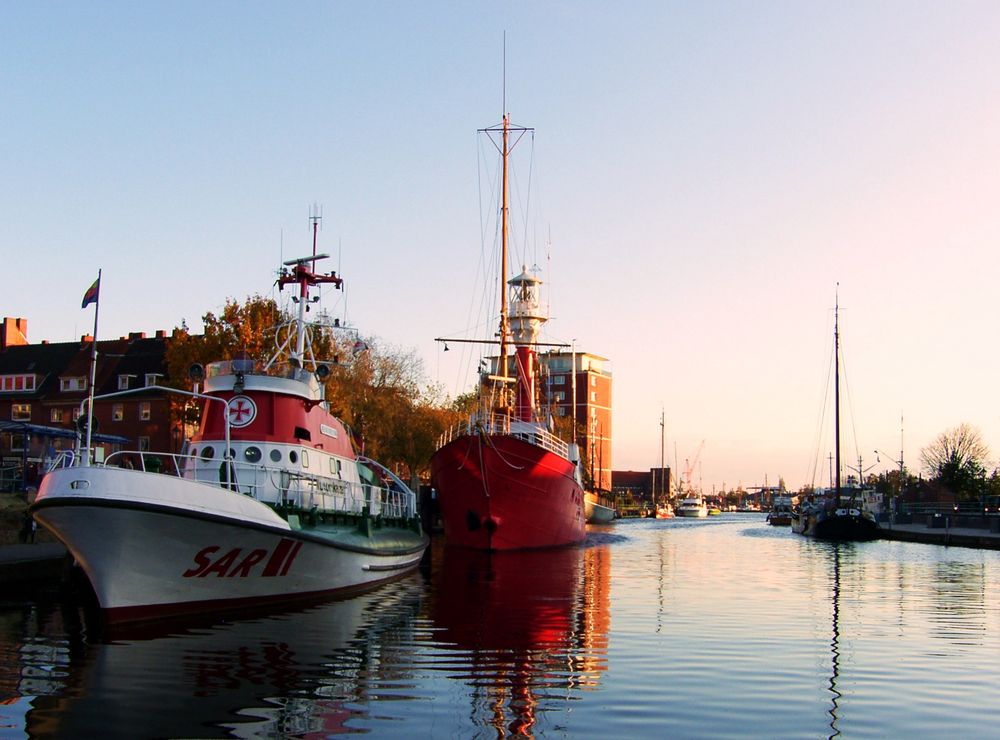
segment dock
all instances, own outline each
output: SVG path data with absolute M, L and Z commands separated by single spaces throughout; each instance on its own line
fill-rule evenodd
M 52 581 L 60 579 L 64 571 L 67 549 L 60 543 L 38 543 L 34 544 L 13 544 L 0 547 L 0 585 L 26 585 Z
M 992 526 L 988 527 L 951 526 L 951 518 L 947 516 L 932 517 L 921 523 L 899 523 L 881 522 L 880 527 L 880 539 L 985 549 L 1000 549 L 1000 531 L 994 531 L 1000 528 Z

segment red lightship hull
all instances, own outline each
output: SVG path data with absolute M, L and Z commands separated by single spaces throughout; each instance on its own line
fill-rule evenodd
M 576 466 L 570 460 L 542 447 L 513 436 L 501 434 L 469 434 L 460 436 L 440 448 L 432 457 L 431 467 L 447 544 L 486 550 L 509 550 L 554 547 L 582 542 L 586 534 L 583 491 L 574 474 Z

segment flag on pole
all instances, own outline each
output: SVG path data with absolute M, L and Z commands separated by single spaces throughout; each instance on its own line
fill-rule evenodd
M 99 295 L 100 276 L 90 287 L 86 292 L 83 297 L 81 308 L 86 308 L 91 303 L 97 303 Z

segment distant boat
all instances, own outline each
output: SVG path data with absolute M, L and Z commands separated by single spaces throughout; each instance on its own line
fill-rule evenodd
M 502 124 L 482 131 L 500 138 L 502 178 L 500 289 L 499 351 L 496 374 L 483 374 L 479 383 L 479 407 L 474 414 L 444 435 L 431 459 L 432 482 L 436 490 L 447 544 L 485 550 L 511 550 L 550 547 L 578 543 L 585 538 L 585 508 L 581 460 L 578 446 L 554 436 L 535 406 L 535 380 L 539 331 L 547 319 L 538 293 L 541 282 L 525 266 L 517 276 L 508 280 L 508 162 L 511 130 L 520 135 L 531 129 L 511 126 L 509 114 L 504 114 Z M 515 345 L 516 378 L 509 375 L 508 346 Z
M 675 510 L 675 514 L 679 517 L 698 518 L 704 518 L 708 516 L 708 508 L 704 500 L 701 496 L 688 496 L 682 500 Z
M 794 532 L 821 539 L 848 541 L 865 541 L 877 538 L 879 528 L 875 517 L 853 495 L 845 501 L 842 494 L 840 463 L 840 408 L 839 347 L 839 299 L 835 308 L 834 342 L 835 422 L 835 487 L 832 493 L 802 504 L 792 515 L 791 527 Z
M 653 488 L 652 497 L 655 507 L 655 512 L 651 515 L 658 519 L 667 519 L 675 517 L 675 512 L 669 501 L 668 493 L 669 489 L 669 482 L 665 472 L 665 414 L 661 409 L 661 418 L 660 422 L 661 432 L 661 463 L 660 467 L 661 483 L 661 488 L 660 495 L 657 497 L 656 488 L 656 473 L 653 474 Z
M 766 518 L 767 523 L 773 526 L 789 526 L 792 521 L 792 499 L 788 496 L 775 496 L 773 500 L 772 507 Z
M 614 508 L 603 503 L 600 494 L 594 491 L 587 491 L 584 496 L 585 510 L 585 519 L 587 523 L 596 524 L 606 524 L 611 523 L 615 520 L 616 516 Z

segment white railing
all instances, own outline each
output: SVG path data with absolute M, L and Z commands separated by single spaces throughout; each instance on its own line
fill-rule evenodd
M 569 459 L 569 444 L 535 423 L 516 420 L 505 414 L 492 414 L 485 417 L 474 415 L 450 428 L 440 437 L 438 448 L 462 436 L 481 433 L 512 436 L 541 447 L 565 458 Z
M 382 466 L 365 458 L 359 458 L 359 470 L 371 471 L 372 480 L 380 479 L 382 484 L 354 481 L 284 468 L 232 460 L 227 462 L 218 460 L 206 461 L 197 456 L 133 451 L 114 452 L 103 463 L 104 467 L 134 468 L 141 471 L 176 476 L 236 492 L 266 503 L 292 506 L 300 509 L 331 513 L 360 514 L 367 510 L 370 515 L 391 518 L 408 518 L 416 516 L 416 495 L 403 482 Z

